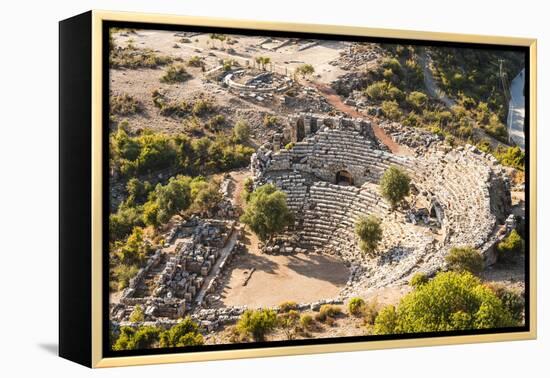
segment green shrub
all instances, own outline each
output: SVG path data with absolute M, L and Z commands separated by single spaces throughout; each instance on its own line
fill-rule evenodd
M 506 166 L 512 167 L 522 171 L 524 171 L 525 167 L 525 153 L 518 147 L 510 147 L 504 148 L 500 147 L 493 153 L 494 155 L 500 163 Z
M 289 340 L 293 338 L 295 333 L 296 333 L 298 324 L 300 320 L 300 315 L 298 311 L 292 309 L 277 315 L 277 323 L 281 328 L 285 334 L 286 338 Z
M 303 64 L 296 68 L 296 73 L 300 74 L 304 76 L 312 75 L 315 72 L 314 67 L 310 64 Z
M 374 325 L 377 315 L 378 317 L 379 311 L 379 306 L 377 302 L 375 301 L 370 301 L 369 303 L 365 303 L 363 307 L 362 315 L 364 320 L 366 324 L 370 325 Z
M 236 140 L 240 142 L 248 142 L 250 135 L 250 128 L 247 122 L 243 120 L 240 120 L 235 123 L 233 133 Z
M 135 227 L 125 242 L 118 241 L 114 243 L 114 248 L 115 254 L 119 261 L 127 265 L 141 264 L 145 261 L 147 256 L 152 251 L 151 246 L 148 241 L 144 239 L 143 230 L 141 227 Z
M 308 314 L 302 314 L 300 317 L 300 323 L 301 327 L 305 330 L 308 330 L 312 328 L 314 320 L 312 316 Z
M 283 313 L 288 312 L 291 310 L 295 310 L 298 308 L 298 304 L 296 302 L 292 301 L 288 301 L 281 303 L 279 306 L 279 311 Z
M 351 298 L 348 304 L 348 309 L 349 313 L 355 316 L 362 316 L 365 305 L 365 301 L 362 298 L 356 297 L 352 298 Z
M 496 328 L 517 326 L 517 323 L 499 298 L 488 288 L 482 285 L 481 281 L 470 273 L 442 272 L 427 283 L 418 287 L 401 299 L 398 307 L 388 306 L 381 311 L 376 318 L 374 330 L 375 334 L 389 334 L 450 331 L 455 330 L 467 330 Z
M 212 104 L 207 100 L 201 99 L 197 99 L 194 104 L 192 109 L 192 113 L 197 116 L 200 116 L 205 114 L 214 110 L 214 108 Z
M 360 244 L 359 245 L 360 249 L 365 253 L 372 255 L 375 251 L 379 243 L 382 239 L 383 235 L 381 224 L 381 220 L 372 214 L 367 217 L 361 217 L 357 222 L 355 226 L 355 232 L 359 239 Z
M 117 115 L 126 116 L 135 114 L 143 112 L 143 107 L 141 103 L 136 99 L 132 96 L 128 94 L 122 94 L 120 95 L 114 95 L 109 97 L 110 113 Z
M 119 336 L 113 344 L 112 349 L 116 351 L 129 350 L 140 350 L 152 348 L 158 340 L 160 329 L 156 327 L 148 326 L 144 326 L 136 328 L 123 326 L 125 327 L 121 327 Z
M 323 322 L 327 322 L 331 323 L 330 319 L 334 319 L 334 318 L 342 313 L 342 311 L 340 307 L 333 305 L 329 304 L 325 304 L 321 306 L 318 314 L 316 314 L 316 320 Z
M 195 346 L 204 344 L 204 340 L 202 335 L 199 331 L 198 325 L 187 316 L 177 324 L 168 330 L 161 333 L 160 336 L 160 347 L 176 347 Z
M 141 68 L 155 68 L 172 62 L 172 57 L 159 55 L 154 51 L 150 49 L 140 49 L 133 47 L 127 47 L 125 48 L 118 48 L 110 50 L 109 61 L 110 67 L 115 69 L 124 68 L 134 69 Z
M 119 291 L 125 289 L 129 284 L 130 279 L 135 277 L 139 270 L 138 265 L 126 265 L 122 263 L 118 262 L 116 266 L 112 267 L 110 271 L 110 286 L 111 290 L 115 291 Z
M 519 254 L 523 254 L 525 249 L 524 241 L 516 230 L 512 230 L 508 236 L 497 245 L 497 251 L 499 259 L 506 261 L 511 260 L 515 255 Z
M 144 321 L 144 312 L 142 306 L 138 304 L 138 305 L 135 306 L 129 318 L 130 321 L 135 323 Z
M 188 60 L 187 65 L 193 67 L 202 67 L 204 64 L 203 60 L 198 56 L 193 56 Z
M 271 310 L 246 310 L 242 315 L 236 325 L 237 331 L 244 335 L 252 337 L 254 341 L 264 341 L 266 335 L 275 329 L 277 325 L 277 316 L 275 312 Z
M 225 122 L 225 118 L 223 115 L 219 114 L 214 116 L 209 119 L 206 125 L 206 128 L 212 131 L 218 131 L 222 128 L 221 127 Z
M 459 272 L 468 272 L 476 274 L 482 271 L 484 267 L 483 259 L 479 252 L 475 249 L 470 247 L 453 247 L 447 255 L 445 259 L 448 266 L 451 270 Z
M 399 203 L 409 194 L 410 188 L 410 177 L 402 170 L 395 166 L 390 166 L 384 173 L 379 183 L 381 191 L 383 197 L 390 202 L 392 208 L 396 208 Z
M 401 110 L 400 109 L 398 102 L 394 100 L 390 100 L 392 101 L 383 101 L 381 107 L 383 114 L 389 119 L 394 121 L 398 121 L 402 118 L 403 114 Z
M 409 93 L 407 97 L 407 102 L 417 109 L 420 109 L 426 106 L 428 101 L 428 96 L 425 94 L 421 92 L 417 91 L 414 91 Z
M 425 273 L 418 272 L 413 275 L 409 283 L 413 288 L 419 287 L 420 286 L 425 284 L 430 281 Z
M 184 65 L 170 65 L 161 77 L 160 80 L 163 83 L 172 84 L 181 83 L 186 81 L 192 76 L 186 72 Z
M 525 300 L 524 296 L 517 293 L 507 288 L 502 284 L 498 283 L 489 283 L 485 285 L 501 300 L 504 306 L 510 313 L 515 321 L 521 323 L 524 319 L 525 304 Z
M 288 142 L 290 143 L 286 144 L 284 148 L 287 150 L 292 150 L 290 149 L 294 148 L 294 143 L 292 142 Z
M 263 121 L 264 126 L 267 127 L 273 127 L 277 125 L 278 125 L 279 122 L 278 117 L 273 115 L 265 114 Z
M 116 241 L 127 237 L 135 227 L 144 225 L 142 218 L 141 208 L 139 207 L 126 206 L 122 204 L 117 211 L 117 212 L 109 215 L 109 241 Z

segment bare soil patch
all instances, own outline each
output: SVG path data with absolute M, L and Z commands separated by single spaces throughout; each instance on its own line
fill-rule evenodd
M 257 247 L 258 241 L 254 234 L 247 232 L 245 236 L 246 244 L 249 248 L 248 253 L 235 259 L 232 264 L 232 269 L 226 285 L 221 294 L 221 302 L 226 306 L 239 306 L 246 305 L 252 308 L 275 306 L 285 301 L 294 301 L 300 303 L 312 302 L 317 300 L 336 297 L 347 281 L 350 272 L 343 261 L 333 256 L 318 254 L 268 255 L 260 253 Z

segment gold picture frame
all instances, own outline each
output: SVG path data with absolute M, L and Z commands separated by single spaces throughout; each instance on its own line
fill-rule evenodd
M 82 105 L 89 107 L 91 133 L 86 137 L 90 141 L 91 165 L 89 169 L 90 179 L 90 229 L 81 232 L 89 232 L 89 255 L 88 266 L 73 267 L 76 271 L 88 269 L 90 281 L 89 307 L 90 317 L 91 324 L 78 325 L 70 331 L 80 329 L 89 331 L 89 359 L 71 355 L 68 348 L 73 348 L 74 343 L 60 341 L 61 355 L 94 368 L 151 364 L 307 354 L 412 347 L 536 339 L 537 333 L 536 278 L 537 204 L 537 140 L 536 136 L 537 112 L 537 39 L 386 29 L 346 26 L 268 22 L 154 14 L 117 12 L 94 10 L 85 15 L 89 28 L 91 61 L 90 66 L 91 103 Z M 529 282 L 529 331 L 417 338 L 410 338 L 324 344 L 254 348 L 115 357 L 105 357 L 103 351 L 104 307 L 103 236 L 104 208 L 102 203 L 105 184 L 102 180 L 103 176 L 104 136 L 105 131 L 103 98 L 104 94 L 104 22 L 120 22 L 208 27 L 319 34 L 423 41 L 430 42 L 451 42 L 526 47 L 529 51 L 529 156 L 529 238 L 528 262 Z M 60 303 L 60 311 L 68 314 L 60 317 L 61 328 L 65 327 L 69 316 L 73 316 L 68 307 L 70 303 Z M 60 287 L 61 302 L 64 296 L 73 295 L 65 290 L 69 278 L 62 277 Z M 68 329 L 60 338 L 64 340 L 70 338 Z M 62 113 L 66 104 L 61 103 Z M 78 198 L 75 193 L 70 200 Z

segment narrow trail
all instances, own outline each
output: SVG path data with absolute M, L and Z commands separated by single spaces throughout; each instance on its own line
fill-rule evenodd
M 441 101 L 449 108 L 451 108 L 457 104 L 454 100 L 447 96 L 447 94 L 439 88 L 437 84 L 430 68 L 430 58 L 426 52 L 422 50 L 422 52 L 419 56 L 419 61 L 422 67 L 423 71 L 424 80 L 424 84 L 428 92 L 431 97 Z
M 311 82 L 320 92 L 334 108 L 345 113 L 350 116 L 356 118 L 366 118 L 371 121 L 373 130 L 375 135 L 382 143 L 388 147 L 393 154 L 400 155 L 412 155 L 412 152 L 405 146 L 397 144 L 383 129 L 378 126 L 373 118 L 362 113 L 350 106 L 345 104 L 340 96 L 336 93 L 334 89 L 323 83 L 315 82 Z
M 222 267 L 225 263 L 230 255 L 237 241 L 237 237 L 238 233 L 235 229 L 233 231 L 223 248 L 219 250 L 220 256 L 216 261 L 210 272 L 206 277 L 204 282 L 201 288 L 196 297 L 195 301 L 200 307 L 206 295 L 209 291 L 215 278 L 218 277 L 220 271 Z

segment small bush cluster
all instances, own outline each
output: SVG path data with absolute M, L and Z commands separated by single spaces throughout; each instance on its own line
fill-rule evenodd
M 255 341 L 264 341 L 266 336 L 276 328 L 277 324 L 277 316 L 275 312 L 271 310 L 246 310 L 242 315 L 236 325 L 236 330 L 242 335 L 250 337 Z
M 326 324 L 331 325 L 334 323 L 334 319 L 338 316 L 342 314 L 342 309 L 338 306 L 327 304 L 325 304 L 320 307 L 319 311 L 315 316 L 315 320 L 326 323 Z
M 445 259 L 449 269 L 458 272 L 469 272 L 474 274 L 478 274 L 483 270 L 484 266 L 484 262 L 482 257 L 479 252 L 475 249 L 470 247 L 452 247 Z
M 184 66 L 180 64 L 174 65 L 169 66 L 161 77 L 160 80 L 162 83 L 171 84 L 181 83 L 187 81 L 191 76 L 186 70 Z
M 193 67 L 202 67 L 204 64 L 203 59 L 198 56 L 193 56 L 188 60 L 187 65 Z
M 264 126 L 267 127 L 272 127 L 278 125 L 279 121 L 278 117 L 273 115 L 266 114 L 264 117 L 263 122 Z
M 141 68 L 154 68 L 168 64 L 174 61 L 169 56 L 159 55 L 154 51 L 150 49 L 139 49 L 133 46 L 129 46 L 124 48 L 119 47 L 114 48 L 110 51 L 109 62 L 111 68 L 119 69 L 122 68 L 134 69 Z
M 503 261 L 511 261 L 516 256 L 524 253 L 525 248 L 524 241 L 516 230 L 512 230 L 508 236 L 497 245 L 498 258 Z
M 365 306 L 365 301 L 361 298 L 357 297 L 353 297 L 355 298 L 351 298 L 348 304 L 348 309 L 349 313 L 355 316 L 359 316 L 362 315 L 364 306 Z
M 429 280 L 429 279 L 426 274 L 420 272 L 413 275 L 409 283 L 413 288 L 416 288 L 427 283 Z
M 113 95 L 109 97 L 110 114 L 117 115 L 126 116 L 135 114 L 139 113 L 143 111 L 143 107 L 141 103 L 136 99 L 132 96 L 128 94 L 123 94 L 119 95 Z
M 116 351 L 131 350 L 139 350 L 163 347 L 180 347 L 201 345 L 204 344 L 204 339 L 197 324 L 192 321 L 190 317 L 186 317 L 174 326 L 167 330 L 162 330 L 161 328 L 150 326 L 143 326 L 133 327 L 125 326 L 121 327 L 118 336 L 113 338 L 112 345 L 112 349 Z

